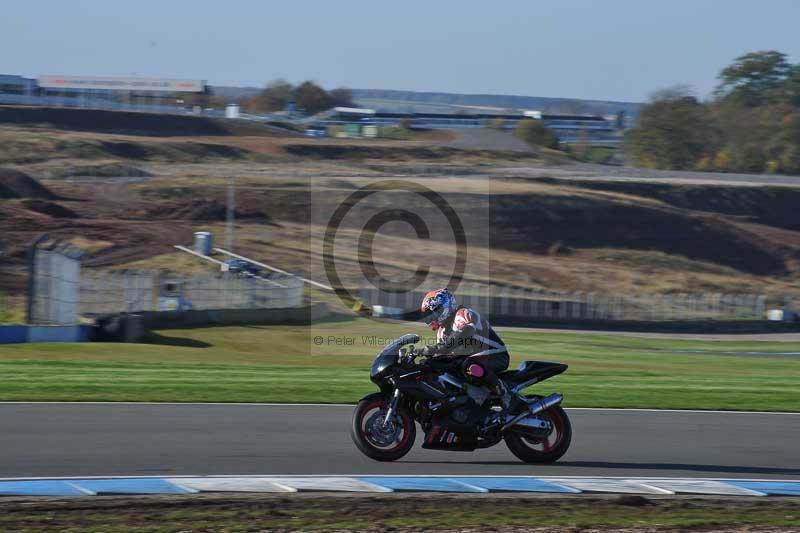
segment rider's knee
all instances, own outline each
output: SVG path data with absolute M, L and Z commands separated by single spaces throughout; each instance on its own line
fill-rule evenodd
M 477 364 L 473 363 L 467 366 L 466 373 L 470 376 L 476 378 L 481 378 L 485 376 L 486 372 L 482 365 Z

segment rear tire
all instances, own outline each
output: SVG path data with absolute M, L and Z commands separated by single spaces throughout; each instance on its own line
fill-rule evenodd
M 570 445 L 572 432 L 570 421 L 564 409 L 558 405 L 535 415 L 549 420 L 553 426 L 553 430 L 547 438 L 536 439 L 511 431 L 506 434 L 504 438 L 508 448 L 517 458 L 527 463 L 553 463 L 562 457 L 567 451 Z
M 394 425 L 387 428 L 380 424 L 381 417 L 385 416 L 389 406 L 390 398 L 382 393 L 374 393 L 363 398 L 357 405 L 353 415 L 351 427 L 351 436 L 357 448 L 368 457 L 380 461 L 395 461 L 408 453 L 413 446 L 416 434 L 416 426 L 413 418 L 405 406 L 398 405 Z

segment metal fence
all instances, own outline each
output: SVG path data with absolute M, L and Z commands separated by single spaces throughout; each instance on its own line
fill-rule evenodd
M 766 295 L 724 293 L 626 295 L 622 294 L 615 295 L 592 292 L 575 292 L 567 293 L 529 290 L 516 288 L 463 285 L 457 291 L 457 301 L 462 305 L 475 308 L 489 316 L 526 319 L 596 320 L 663 321 L 716 320 L 757 320 L 766 319 L 768 299 Z M 364 303 L 370 306 L 379 305 L 404 312 L 416 310 L 425 292 L 391 293 L 381 292 L 373 288 L 366 288 L 356 292 Z
M 195 114 L 214 117 L 225 117 L 225 111 L 220 109 L 202 108 L 196 110 L 178 106 L 139 103 L 118 101 L 105 98 L 94 98 L 87 96 L 48 96 L 0 93 L 0 104 L 6 104 L 38 106 L 79 108 L 109 110 L 114 111 L 124 111 L 147 112 L 163 114 Z
M 203 274 L 189 277 L 161 276 L 158 272 L 137 270 L 119 271 L 84 271 L 81 278 L 78 311 L 80 315 L 88 315 L 129 312 L 165 310 L 164 301 L 176 302 L 170 309 L 258 309 L 299 307 L 303 302 L 303 282 L 293 276 L 274 279 L 223 273 L 217 274 Z
M 79 302 L 79 292 L 81 273 L 80 254 L 70 247 L 51 242 L 48 246 L 37 248 L 30 261 L 29 267 L 31 277 L 28 298 L 28 321 L 35 324 L 74 324 Z
M 163 310 L 246 309 L 292 308 L 303 305 L 304 291 L 302 281 L 292 276 L 274 280 L 256 277 L 244 277 L 225 273 L 184 277 L 162 277 L 158 272 L 137 270 L 131 271 L 80 270 L 76 272 L 52 268 L 54 253 L 40 251 L 37 255 L 37 262 L 31 302 L 31 323 L 48 324 L 71 324 L 77 322 L 80 316 Z

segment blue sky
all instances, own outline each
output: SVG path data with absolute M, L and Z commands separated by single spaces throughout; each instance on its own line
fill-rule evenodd
M 326 86 L 588 98 L 643 101 L 654 90 L 679 83 L 691 85 L 699 96 L 709 95 L 719 70 L 738 55 L 753 50 L 776 49 L 789 54 L 791 61 L 800 62 L 800 0 L 623 0 L 393 1 L 275 1 L 139 0 L 132 2 L 101 0 L 41 0 L 26 2 L 4 1 L 0 23 L 0 73 L 47 74 L 137 75 L 201 78 L 218 85 L 260 85 L 279 77 L 294 81 L 313 79 Z

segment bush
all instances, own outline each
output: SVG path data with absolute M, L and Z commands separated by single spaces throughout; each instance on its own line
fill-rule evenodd
M 781 169 L 785 172 L 795 174 L 800 174 L 800 146 L 795 145 L 791 146 L 787 146 L 780 161 Z
M 667 169 L 686 169 L 695 168 L 699 159 L 709 153 L 713 153 L 715 135 L 714 128 L 709 125 L 707 109 L 691 95 L 681 93 L 677 90 L 666 91 L 642 110 L 639 127 L 630 130 L 626 136 L 626 144 L 636 165 L 648 168 Z
M 569 145 L 566 150 L 573 158 L 579 161 L 600 164 L 608 163 L 613 158 L 617 151 L 615 148 L 604 146 L 590 146 L 592 145 L 574 146 Z
M 767 161 L 762 149 L 758 146 L 751 144 L 742 147 L 735 152 L 735 166 L 736 170 L 748 172 L 763 172 L 765 169 Z
M 558 149 L 558 141 L 557 137 L 553 131 L 545 127 L 543 123 L 539 120 L 527 118 L 519 121 L 515 131 L 517 137 L 530 144 L 554 149 Z
M 491 129 L 501 130 L 505 129 L 506 121 L 502 118 L 499 117 L 491 119 L 486 126 Z
M 800 172 L 800 64 L 790 65 L 785 54 L 775 51 L 763 51 L 742 55 L 719 74 L 720 84 L 712 101 L 700 102 L 683 86 L 659 92 L 641 112 L 639 125 L 626 134 L 627 149 L 635 166 L 668 169 L 687 169 L 752 172 Z

